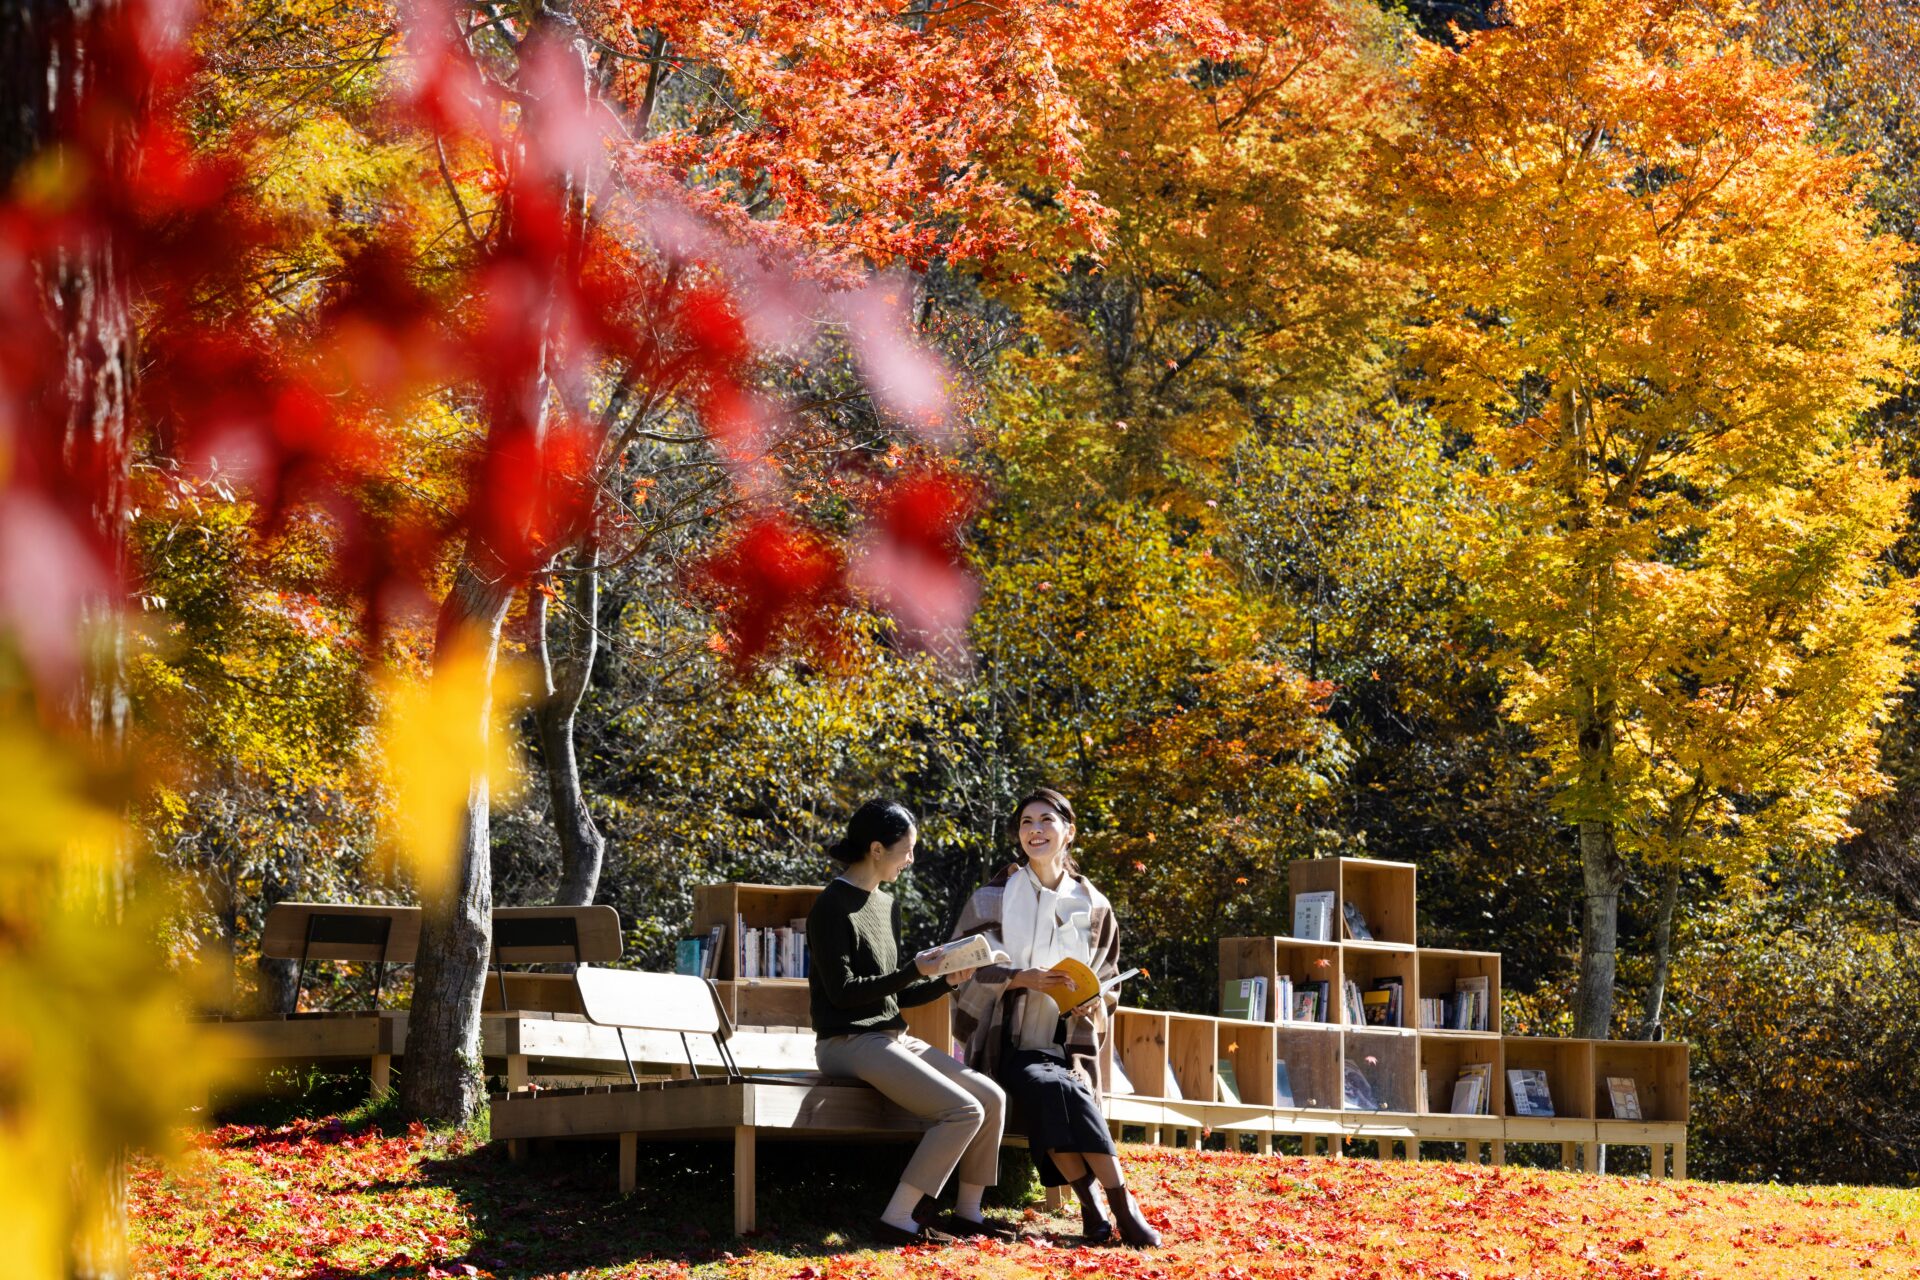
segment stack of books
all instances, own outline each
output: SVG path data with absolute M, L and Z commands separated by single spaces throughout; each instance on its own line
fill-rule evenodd
M 774 927 L 747 927 L 740 921 L 738 929 L 741 945 L 736 972 L 738 977 L 748 979 L 806 978 L 809 968 L 805 918 L 796 918 L 789 925 Z
M 1463 1066 L 1455 1083 L 1450 1110 L 1451 1114 L 1478 1115 L 1490 1114 L 1492 1070 L 1492 1063 L 1470 1063 Z
M 680 939 L 676 949 L 676 973 L 706 978 L 717 977 L 720 956 L 726 930 L 725 925 L 715 925 L 706 936 Z
M 1457 979 L 1453 995 L 1421 998 L 1417 1004 L 1420 1029 L 1471 1031 L 1485 1032 L 1489 1030 L 1489 979 L 1482 976 Z

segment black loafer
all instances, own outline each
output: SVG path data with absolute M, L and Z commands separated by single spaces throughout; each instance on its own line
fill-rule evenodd
M 957 1243 L 956 1237 L 929 1226 L 921 1226 L 918 1231 L 909 1232 L 877 1218 L 870 1224 L 869 1233 L 880 1243 L 898 1246 L 939 1246 Z
M 975 1222 L 954 1213 L 948 1213 L 935 1224 L 943 1232 L 959 1239 L 992 1239 L 1004 1242 L 1011 1242 L 1019 1238 L 1015 1231 L 989 1221 Z

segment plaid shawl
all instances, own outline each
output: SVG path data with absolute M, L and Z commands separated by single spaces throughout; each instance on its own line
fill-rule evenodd
M 1043 992 L 1006 989 L 1015 970 L 997 965 L 980 968 L 972 979 L 958 987 L 954 994 L 954 1034 L 965 1047 L 965 1065 L 990 1077 L 997 1074 L 1008 1018 L 1018 1020 L 1026 999 L 1052 999 Z M 1069 1062 L 1099 1093 L 1105 1093 L 1107 1079 L 1100 1047 L 1109 1030 L 1111 1009 L 1119 1002 L 1115 993 L 1088 1002 L 1067 1016 L 1064 1047 Z M 1010 873 L 1005 870 L 972 895 L 954 931 L 953 938 L 982 933 L 996 949 L 1006 949 L 1002 932 L 1005 891 Z M 1093 969 L 1102 982 L 1118 974 L 1118 927 L 1110 902 L 1077 871 L 1072 878 L 1083 886 L 1092 905 L 1088 927 Z

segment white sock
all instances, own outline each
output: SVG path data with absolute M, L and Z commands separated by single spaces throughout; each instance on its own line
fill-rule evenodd
M 956 1215 L 972 1222 L 985 1222 L 982 1201 L 986 1189 L 985 1185 L 958 1182 L 958 1198 L 955 1208 Z
M 904 1231 L 917 1232 L 920 1226 L 911 1214 L 924 1193 L 903 1181 L 897 1187 L 886 1209 L 881 1216 L 884 1222 Z

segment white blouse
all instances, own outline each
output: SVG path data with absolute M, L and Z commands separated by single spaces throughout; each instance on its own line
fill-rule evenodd
M 1012 968 L 1047 968 L 1069 956 L 1091 965 L 1090 921 L 1092 902 L 1084 882 L 1066 875 L 1057 891 L 1046 888 L 1025 866 L 1008 881 L 1003 900 L 1002 933 Z M 1044 991 L 1028 991 L 1022 1019 L 1012 1030 L 1015 1048 L 1044 1051 L 1064 1058 L 1062 1048 L 1055 1042 L 1055 1033 L 1061 1016 L 1057 1002 Z

